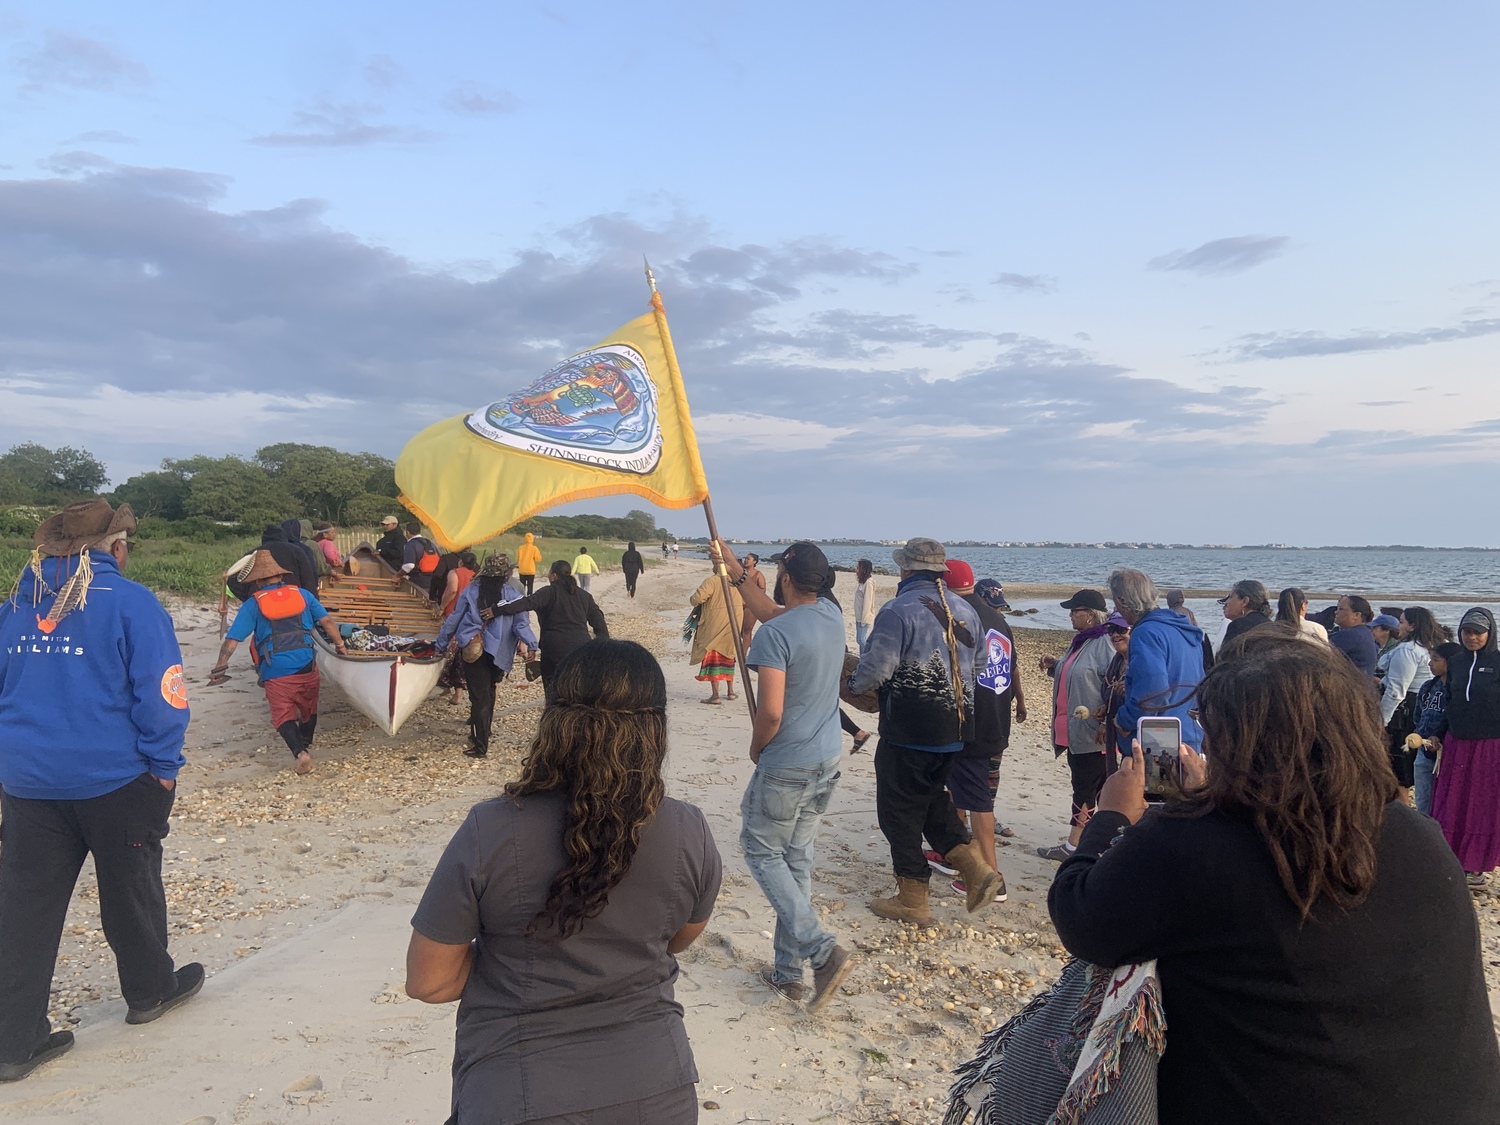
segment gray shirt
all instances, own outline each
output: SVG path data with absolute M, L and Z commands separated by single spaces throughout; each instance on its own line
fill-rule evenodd
M 841 751 L 839 715 L 839 681 L 842 673 L 845 638 L 843 616 L 838 606 L 822 597 L 810 604 L 793 607 L 759 627 L 745 662 L 753 669 L 770 668 L 785 671 L 786 681 L 782 722 L 776 734 L 763 750 L 759 765 L 766 767 L 814 767 L 839 758 Z
M 546 902 L 551 881 L 566 863 L 563 841 L 567 799 L 561 794 L 536 794 L 517 801 L 505 795 L 476 805 L 443 854 L 411 924 L 434 942 L 457 945 L 478 939 L 476 957 L 458 1009 L 452 1110 L 465 1125 L 517 1125 L 540 1118 L 585 1112 L 674 1090 L 698 1078 L 673 986 L 679 970 L 667 942 L 684 924 L 708 920 L 721 883 L 722 862 L 703 814 L 694 806 L 667 797 L 645 828 L 629 869 L 600 914 L 563 942 L 525 935 L 526 928 Z

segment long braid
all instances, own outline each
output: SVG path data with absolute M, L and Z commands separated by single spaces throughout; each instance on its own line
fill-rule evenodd
M 959 727 L 961 732 L 965 719 L 965 680 L 960 667 L 959 650 L 955 631 L 953 615 L 947 601 L 947 595 L 943 579 L 939 576 L 936 581 L 940 602 L 943 606 L 945 621 L 945 638 L 949 652 L 951 676 Z

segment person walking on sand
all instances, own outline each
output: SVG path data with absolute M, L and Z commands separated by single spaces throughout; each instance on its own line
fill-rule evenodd
M 1064 657 L 1041 656 L 1037 666 L 1053 680 L 1051 738 L 1055 758 L 1066 756 L 1071 778 L 1070 833 L 1061 843 L 1036 848 L 1037 855 L 1058 863 L 1072 855 L 1106 778 L 1108 761 L 1098 712 L 1103 705 L 1106 676 L 1115 652 L 1108 639 L 1108 607 L 1102 594 L 1092 589 L 1081 589 L 1059 606 L 1068 610 L 1075 633 Z M 1188 629 L 1186 619 L 1174 614 Z
M 566 560 L 556 560 L 550 568 L 548 585 L 532 594 L 517 600 L 499 603 L 481 602 L 479 608 L 481 621 L 488 622 L 495 616 L 509 616 L 533 611 L 537 612 L 540 649 L 540 669 L 546 702 L 550 704 L 556 699 L 552 677 L 564 657 L 590 640 L 590 629 L 595 638 L 608 639 L 610 635 L 605 617 L 588 591 L 581 588 Z
M 456 561 L 444 577 L 440 611 L 445 620 L 450 616 L 462 591 L 472 582 L 478 570 L 477 559 L 473 552 L 466 550 L 454 556 Z M 438 681 L 438 688 L 452 691 L 450 703 L 457 706 L 461 694 L 467 689 L 466 664 L 461 653 L 451 652 Z
M 875 756 L 877 820 L 890 848 L 898 890 L 895 897 L 874 899 L 867 904 L 876 915 L 893 920 L 930 924 L 929 885 L 932 871 L 921 847 L 924 836 L 963 880 L 967 888 L 966 905 L 969 914 L 1005 897 L 1005 879 L 986 862 L 955 812 L 945 786 L 959 750 L 974 737 L 975 656 L 984 633 L 975 610 L 943 587 L 947 561 L 943 545 L 920 536 L 892 553 L 901 578 L 895 596 L 881 607 L 858 665 L 843 684 L 851 700 L 875 692 L 880 702 L 879 739 Z
M 634 599 L 636 595 L 636 587 L 638 579 L 644 569 L 644 560 L 634 541 L 630 541 L 626 550 L 621 557 L 621 565 L 625 580 L 628 598 Z
M 463 753 L 474 758 L 486 757 L 490 742 L 498 684 L 509 675 L 519 651 L 524 661 L 538 642 L 527 614 L 481 618 L 480 607 L 518 601 L 522 596 L 518 588 L 510 584 L 511 564 L 504 554 L 489 555 L 474 582 L 469 583 L 457 597 L 452 613 L 446 618 L 436 640 L 435 647 L 462 663 L 470 704 L 470 745 Z M 479 651 L 475 654 L 471 649 L 476 643 Z
M 665 795 L 662 765 L 667 749 L 667 689 L 660 665 L 635 642 L 599 639 L 574 650 L 556 668 L 557 704 L 543 711 L 529 755 L 503 794 L 476 805 L 443 852 L 414 916 L 406 964 L 406 995 L 432 1005 L 458 1000 L 449 1125 L 690 1125 L 698 1121 L 698 1074 L 675 990 L 679 955 L 705 930 L 721 885 L 722 861 L 703 811 Z
M 821 596 L 831 571 L 822 550 L 810 542 L 796 542 L 778 556 L 775 604 L 784 608 L 761 626 L 747 656 L 747 665 L 757 673 L 759 699 L 748 752 L 755 769 L 743 796 L 741 844 L 746 863 L 776 914 L 773 966 L 760 970 L 761 981 L 793 1002 L 804 997 L 804 964 L 813 968 L 814 987 L 808 1010 L 817 1010 L 830 1000 L 852 964 L 850 955 L 820 923 L 810 890 L 814 845 L 822 815 L 826 813 L 840 775 L 841 741 L 838 699 L 844 652 L 844 618 L 837 604 Z M 766 598 L 764 593 L 740 581 L 748 600 Z
M 856 564 L 856 577 L 857 583 L 853 603 L 856 646 L 862 653 L 875 620 L 876 608 L 876 592 L 873 580 L 873 565 L 870 559 L 860 558 Z
M 516 564 L 516 574 L 527 596 L 534 592 L 534 582 L 542 556 L 540 548 L 536 546 L 534 534 L 529 532 L 524 534 L 524 542 L 517 547 Z
M 731 587 L 729 599 L 725 599 L 724 584 L 716 574 L 709 574 L 691 596 L 690 604 L 699 609 L 699 621 L 693 636 L 690 660 L 700 666 L 696 679 L 710 686 L 710 696 L 701 702 L 719 706 L 721 682 L 729 700 L 735 700 L 736 648 L 735 638 L 740 629 L 744 614 L 744 604 L 740 591 Z
M 337 623 L 314 595 L 282 581 L 290 576 L 267 552 L 259 551 L 246 580 L 255 590 L 239 609 L 227 633 L 208 681 L 213 687 L 226 681 L 228 664 L 239 643 L 252 638 L 259 679 L 271 711 L 272 723 L 292 753 L 298 774 L 312 771 L 311 745 L 316 731 L 320 681 L 315 655 L 314 628 L 322 628 L 337 654 L 347 654 Z
M 947 787 L 955 809 L 964 817 L 985 863 L 997 871 L 995 805 L 1001 761 L 1011 733 L 1013 705 L 1015 722 L 1025 722 L 1027 712 L 1017 664 L 1019 657 L 1011 629 L 999 611 L 980 594 L 970 564 L 950 558 L 944 577 L 949 589 L 968 604 L 978 616 L 983 633 L 976 662 L 974 737 L 965 741 L 947 779 Z M 967 884 L 955 877 L 951 887 L 959 893 L 967 895 Z M 1000 591 L 998 582 L 989 585 Z
M 573 573 L 584 590 L 590 590 L 592 576 L 599 573 L 599 568 L 595 559 L 588 554 L 587 546 L 580 546 L 578 554 L 572 564 Z
M 1460 651 L 1448 660 L 1447 736 L 1442 739 L 1442 754 L 1430 810 L 1466 873 L 1470 888 L 1481 889 L 1489 882 L 1489 872 L 1500 865 L 1500 657 L 1494 616 L 1484 607 L 1474 607 L 1461 617 L 1459 632 Z
M 201 963 L 173 967 L 161 863 L 189 716 L 180 649 L 169 617 L 152 591 L 124 578 L 135 517 L 128 504 L 114 510 L 102 499 L 71 504 L 36 528 L 33 553 L 13 595 L 0 606 L 0 907 L 0 1081 L 17 1081 L 74 1046 L 73 1032 L 52 1030 L 48 1016 L 51 983 L 67 910 L 85 857 L 92 855 L 97 876 L 101 924 L 115 957 L 129 1024 L 151 1022 L 198 993 L 205 977 Z
M 743 576 L 737 584 L 743 596 L 746 590 L 754 589 L 763 596 L 755 602 L 764 602 L 767 587 L 764 573 L 758 568 L 759 556 L 752 552 L 748 552 L 742 561 Z M 755 627 L 760 619 L 750 601 L 745 601 L 741 629 L 742 647 L 747 653 L 752 643 Z

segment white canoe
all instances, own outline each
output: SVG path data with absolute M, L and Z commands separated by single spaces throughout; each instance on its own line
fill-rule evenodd
M 361 652 L 353 649 L 345 657 L 336 654 L 321 631 L 315 636 L 317 662 L 321 675 L 338 685 L 354 706 L 388 734 L 394 735 L 437 685 L 444 663 L 443 653 L 420 658 L 398 652 Z M 356 560 L 357 574 L 332 574 L 321 579 L 318 598 L 337 622 L 362 626 L 383 625 L 396 634 L 435 639 L 442 621 L 424 593 L 386 567 L 365 543 L 350 556 Z
M 368 717 L 389 735 L 394 735 L 436 686 L 444 665 L 442 654 L 424 658 L 415 658 L 399 653 L 352 653 L 342 657 L 332 650 L 325 637 L 318 635 L 316 661 L 322 676 L 338 685 L 355 708 Z

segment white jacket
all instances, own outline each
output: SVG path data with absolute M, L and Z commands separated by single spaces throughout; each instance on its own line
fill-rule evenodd
M 853 610 L 855 625 L 873 626 L 876 614 L 876 605 L 875 582 L 872 578 L 864 583 L 857 583 L 854 595 Z
M 1397 707 L 1408 693 L 1418 691 L 1432 676 L 1429 663 L 1430 655 L 1428 650 L 1412 639 L 1399 644 L 1390 651 L 1380 702 L 1383 722 L 1389 723 Z

